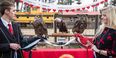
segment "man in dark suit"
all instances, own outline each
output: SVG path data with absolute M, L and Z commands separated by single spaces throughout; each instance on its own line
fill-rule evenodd
M 0 11 L 1 15 L 0 20 L 0 58 L 23 58 L 22 49 L 19 48 L 23 48 L 26 44 L 29 44 L 34 41 L 38 39 L 40 37 L 35 37 L 31 39 L 29 39 L 27 40 L 22 37 L 20 29 L 17 23 L 12 22 L 11 18 L 12 20 L 15 14 L 15 7 L 13 3 L 6 1 L 3 2 L 1 2 L 0 5 Z

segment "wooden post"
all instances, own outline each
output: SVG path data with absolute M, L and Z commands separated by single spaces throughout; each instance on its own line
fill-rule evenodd
M 98 26 L 98 15 L 96 15 L 95 18 L 95 33 L 93 34 L 96 34 Z
M 55 20 L 54 22 L 54 28 L 53 26 L 54 30 L 54 33 L 57 33 L 57 28 Z M 53 37 L 55 38 L 54 42 L 57 42 L 57 37 Z M 54 20 L 57 16 L 57 15 L 56 13 L 54 16 Z

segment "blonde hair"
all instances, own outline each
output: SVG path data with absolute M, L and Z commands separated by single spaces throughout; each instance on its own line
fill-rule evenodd
M 107 25 L 103 23 L 101 24 L 95 36 L 95 37 L 99 35 L 103 32 L 104 28 L 107 27 L 114 29 L 116 29 L 116 6 L 110 6 L 106 7 L 101 10 L 101 14 L 105 14 L 107 16 L 108 20 L 108 24 Z
M 107 25 L 103 26 L 106 27 L 106 26 L 110 28 L 116 29 L 116 6 L 108 6 L 110 7 L 105 7 L 105 8 L 101 10 L 102 14 L 104 14 L 108 17 L 108 21 L 109 20 Z

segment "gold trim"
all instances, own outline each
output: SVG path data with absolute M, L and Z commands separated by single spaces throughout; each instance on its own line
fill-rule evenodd
M 74 56 L 70 54 L 64 54 L 59 57 L 60 58 L 74 58 Z

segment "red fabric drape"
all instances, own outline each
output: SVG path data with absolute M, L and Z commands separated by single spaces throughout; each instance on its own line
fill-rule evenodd
M 33 50 L 32 53 L 32 58 L 61 58 L 65 55 L 66 55 L 70 58 L 72 56 L 74 58 L 94 58 L 93 51 L 90 49 L 39 49 L 37 50 Z M 24 52 L 24 58 L 28 58 L 28 52 Z

